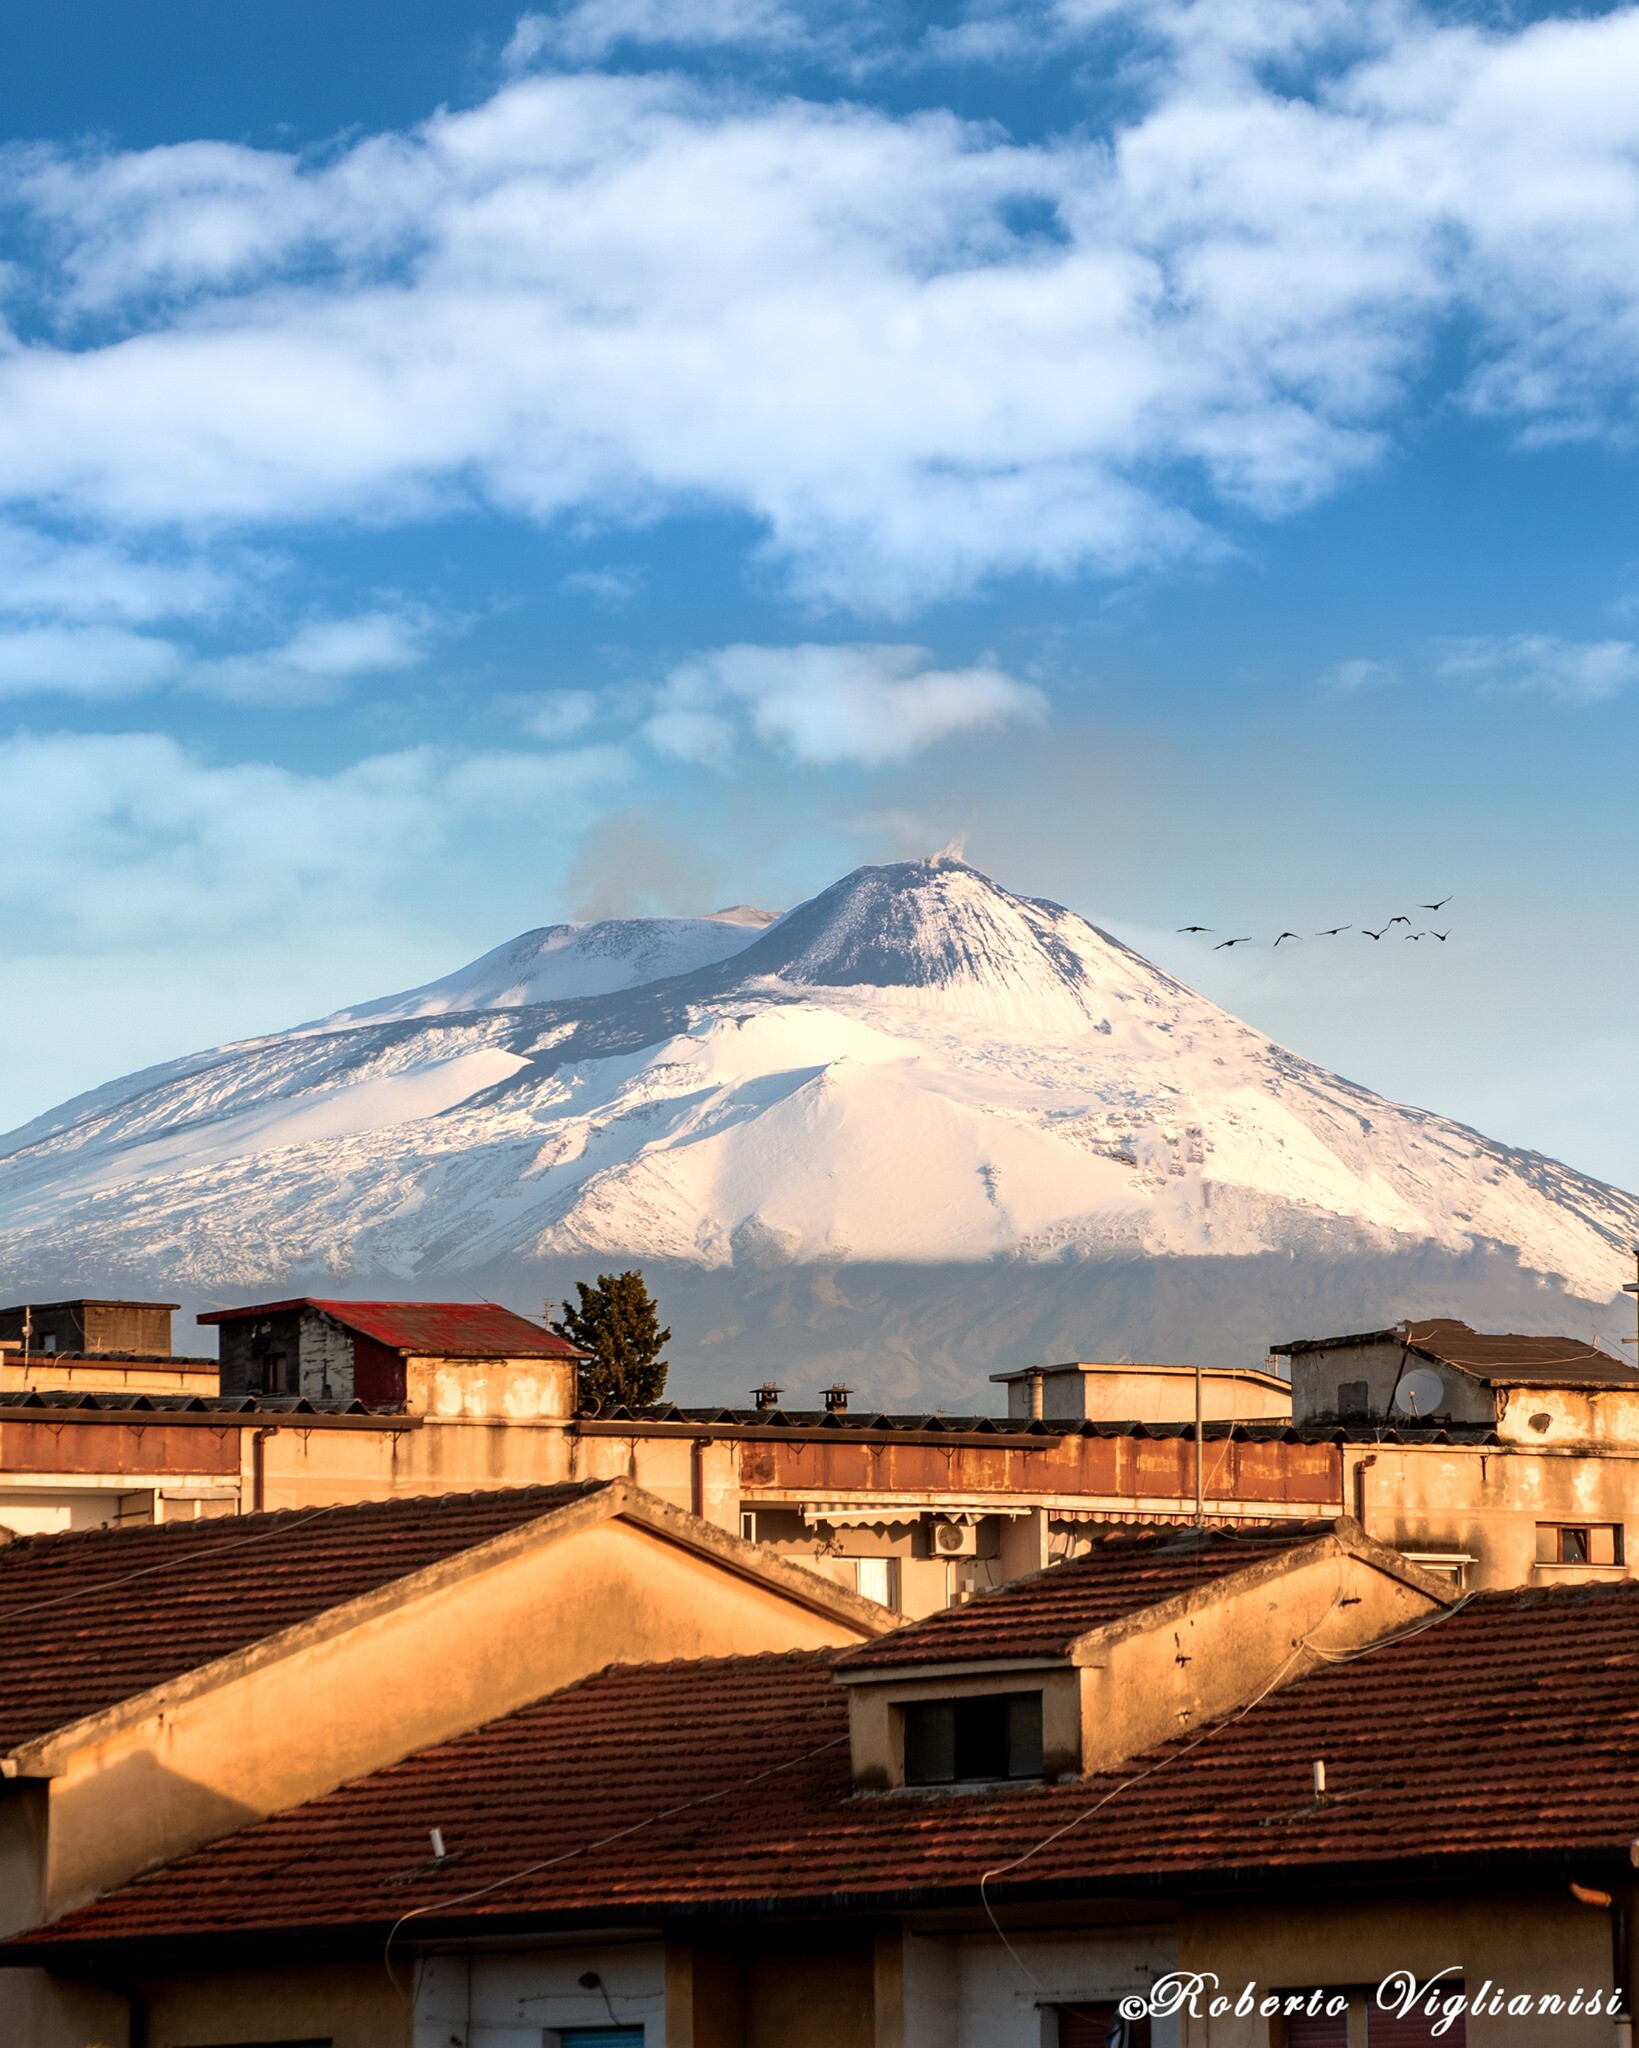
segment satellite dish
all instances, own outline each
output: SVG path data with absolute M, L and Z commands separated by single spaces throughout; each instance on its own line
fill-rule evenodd
M 1445 1393 L 1444 1381 L 1438 1371 L 1422 1365 L 1402 1374 L 1394 1392 L 1393 1405 L 1397 1411 L 1415 1418 L 1426 1417 L 1434 1413 Z

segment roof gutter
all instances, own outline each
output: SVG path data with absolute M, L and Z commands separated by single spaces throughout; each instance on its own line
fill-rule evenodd
M 984 1912 L 988 1905 L 1008 1909 L 1152 1899 L 1183 1905 L 1312 1896 L 1319 1889 L 1350 1895 L 1415 1887 L 1451 1889 L 1462 1885 L 1488 1894 L 1528 1885 L 1561 1887 L 1590 1878 L 1616 1888 L 1634 1875 L 1629 1850 L 1596 1847 L 1547 1851 L 1462 1851 L 1361 1862 L 1231 1866 L 989 1884 L 982 1895 L 977 1881 L 941 1888 L 920 1885 L 784 1897 L 762 1896 L 711 1902 L 648 1899 L 624 1904 L 421 1919 L 396 1942 L 415 1949 L 598 1929 L 681 1927 L 909 1912 Z M 196 1934 L 154 1932 L 53 1941 L 47 1932 L 0 1943 L 0 1966 L 73 1970 L 77 1957 L 86 1971 L 131 1960 L 219 1958 L 231 1954 L 377 1951 L 397 1918 L 211 1931 Z

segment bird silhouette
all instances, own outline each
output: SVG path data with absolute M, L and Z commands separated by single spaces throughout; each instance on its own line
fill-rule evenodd
M 1391 917 L 1384 929 L 1386 930 L 1394 924 L 1398 923 L 1409 924 L 1409 917 L 1402 914 Z
M 1302 943 L 1301 936 L 1292 931 L 1283 931 L 1273 943 L 1277 947 L 1283 940 L 1292 939 Z
M 1428 934 L 1432 936 L 1443 943 L 1447 941 L 1451 935 L 1449 931 L 1445 932 L 1433 931 L 1432 928 Z
M 1448 896 L 1434 903 L 1419 904 L 1418 907 L 1428 909 L 1436 912 L 1452 899 L 1452 895 Z
M 1316 934 L 1316 936 L 1333 936 L 1338 935 L 1347 930 L 1352 928 L 1352 926 L 1344 926 L 1342 927 L 1328 928 Z
M 1210 932 L 1211 928 L 1198 925 L 1192 925 L 1176 929 L 1181 933 L 1205 933 Z
M 1239 944 L 1251 942 L 1250 935 L 1245 937 L 1235 938 L 1218 944 L 1213 950 L 1223 950 Z
M 1419 940 L 1427 934 L 1424 932 L 1413 932 L 1409 931 L 1402 936 L 1408 941 L 1414 941 Z
M 1362 928 L 1363 934 L 1374 941 L 1380 940 L 1388 928 L 1386 925 L 1385 927 L 1377 931 L 1373 931 L 1368 928 Z

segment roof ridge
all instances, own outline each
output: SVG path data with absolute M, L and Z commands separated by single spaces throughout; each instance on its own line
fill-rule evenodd
M 616 1483 L 610 1479 L 579 1479 L 511 1487 L 474 1488 L 458 1493 L 432 1493 L 388 1496 L 365 1500 L 310 1504 L 197 1520 L 124 1525 L 104 1524 L 84 1529 L 41 1532 L 17 1536 L 0 1546 L 0 1569 L 24 1552 L 58 1554 L 61 1548 L 94 1541 L 167 1537 L 174 1540 L 220 1541 L 252 1524 L 263 1530 L 283 1520 L 308 1520 L 321 1511 L 334 1521 L 378 1511 L 405 1513 L 414 1508 L 450 1508 L 479 1501 L 516 1500 L 524 1496 L 580 1497 Z

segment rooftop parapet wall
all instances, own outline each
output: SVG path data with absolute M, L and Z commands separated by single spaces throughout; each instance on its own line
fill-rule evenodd
M 1288 1420 L 1292 1412 L 1292 1388 L 1287 1381 L 1269 1372 L 1230 1368 L 1195 1368 L 1189 1365 L 1074 1362 L 991 1375 L 992 1382 L 1006 1386 L 1009 1420 L 1118 1421 L 1151 1423 L 1193 1421 L 1198 1384 L 1203 1418 L 1210 1420 Z

